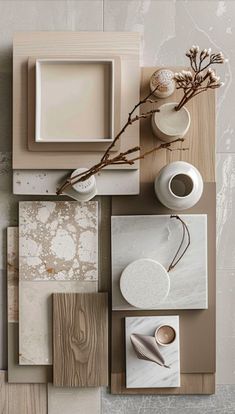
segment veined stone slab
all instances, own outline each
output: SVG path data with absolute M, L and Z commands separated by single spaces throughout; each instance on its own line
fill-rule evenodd
M 153 317 L 129 317 L 125 318 L 126 332 L 126 388 L 157 388 L 180 387 L 180 365 L 179 342 L 179 316 L 155 316 Z M 166 346 L 158 346 L 159 351 L 165 360 L 166 365 L 171 366 L 168 368 L 159 365 L 154 362 L 141 359 L 138 358 L 131 342 L 130 337 L 132 333 L 150 336 L 154 336 L 155 330 L 161 325 L 168 325 L 174 328 L 176 335 L 174 342 Z
M 113 310 L 123 310 L 136 309 L 127 302 L 121 294 L 120 285 L 120 278 L 123 271 L 131 262 L 141 258 L 146 258 L 159 261 L 167 270 L 180 244 L 182 237 L 182 227 L 179 220 L 171 219 L 169 215 L 148 215 L 144 216 L 112 216 L 112 304 Z M 189 229 L 191 238 L 191 243 L 187 251 L 176 267 L 169 272 L 170 282 L 170 288 L 168 296 L 155 309 L 204 309 L 208 307 L 207 268 L 207 216 L 202 214 L 196 215 L 180 215 L 187 225 Z

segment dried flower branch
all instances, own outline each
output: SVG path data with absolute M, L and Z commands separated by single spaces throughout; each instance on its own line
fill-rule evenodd
M 140 147 L 138 146 L 131 148 L 125 152 L 121 152 L 116 155 L 112 157 L 110 151 L 114 146 L 129 126 L 143 118 L 150 118 L 154 113 L 159 111 L 158 109 L 154 109 L 143 113 L 139 115 L 134 115 L 134 113 L 138 107 L 148 102 L 153 103 L 157 101 L 150 99 L 158 87 L 156 87 L 153 91 L 148 94 L 145 98 L 141 100 L 137 103 L 129 114 L 126 123 L 117 135 L 104 153 L 99 163 L 96 164 L 86 171 L 68 178 L 60 187 L 57 191 L 57 195 L 62 194 L 65 189 L 78 182 L 84 181 L 88 179 L 99 172 L 103 169 L 110 165 L 117 165 L 126 164 L 133 165 L 137 160 L 142 159 L 146 156 L 152 153 L 161 149 L 168 149 L 175 142 L 182 142 L 184 139 L 177 139 L 170 143 L 163 143 L 142 154 L 137 155 L 136 157 L 130 158 L 129 156 L 136 153 L 140 151 Z
M 179 103 L 176 107 L 176 111 L 180 110 L 188 101 L 197 95 L 210 89 L 215 89 L 223 86 L 223 82 L 220 81 L 220 77 L 216 76 L 215 72 L 211 67 L 211 65 L 218 64 L 222 64 L 226 61 L 222 53 L 220 52 L 216 54 L 215 53 L 211 53 L 211 49 L 205 49 L 200 51 L 199 47 L 193 45 L 190 50 L 186 52 L 186 56 L 189 58 L 192 71 L 187 71 L 183 70 L 179 73 L 175 73 L 174 78 L 176 85 L 176 89 L 182 89 L 184 93 L 183 97 Z

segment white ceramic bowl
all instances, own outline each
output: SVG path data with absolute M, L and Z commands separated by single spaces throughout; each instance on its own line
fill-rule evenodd
M 97 194 L 96 181 L 95 177 L 91 176 L 90 178 L 84 181 L 78 182 L 74 184 L 72 184 L 72 188 L 77 192 L 77 198 L 79 201 L 83 201 L 83 202 L 91 200 Z M 83 172 L 87 171 L 87 169 L 85 168 L 80 168 L 78 169 L 73 171 L 72 175 L 71 173 L 71 178 Z
M 170 209 L 175 210 L 184 210 L 192 207 L 200 200 L 203 190 L 203 181 L 200 172 L 192 165 L 183 161 L 178 161 L 176 162 L 172 162 L 161 169 L 155 180 L 154 186 L 156 195 L 161 203 Z

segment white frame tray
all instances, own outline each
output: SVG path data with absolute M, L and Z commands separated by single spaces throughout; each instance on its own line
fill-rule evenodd
M 35 117 L 35 141 L 38 143 L 52 143 L 85 142 L 85 143 L 89 142 L 100 143 L 111 142 L 114 138 L 114 88 L 115 66 L 115 61 L 111 58 L 75 58 L 57 59 L 49 58 L 41 58 L 36 60 L 36 94 Z M 43 132 L 43 117 L 46 118 L 47 109 L 43 115 L 42 106 L 43 100 L 48 98 L 43 97 L 43 67 L 46 65 L 60 65 L 65 63 L 72 64 L 90 64 L 94 65 L 95 63 L 108 64 L 110 65 L 110 74 L 107 79 L 108 84 L 106 87 L 106 79 L 104 79 L 103 98 L 104 102 L 103 107 L 103 114 L 102 118 L 106 119 L 106 111 L 109 115 L 108 123 L 101 128 L 101 129 L 99 137 L 96 137 L 92 135 L 85 137 L 87 134 L 84 129 L 84 135 L 82 131 L 76 136 L 70 133 L 70 136 L 51 136 L 55 133 L 50 132 L 48 135 Z M 92 116 L 95 116 L 94 104 L 95 94 L 88 93 L 87 98 L 91 100 L 90 104 L 86 103 L 86 110 L 84 111 L 90 119 L 89 125 L 92 125 Z M 105 100 L 107 97 L 107 93 L 109 97 L 109 102 L 105 105 Z M 77 99 L 79 103 L 80 100 L 80 93 L 78 90 Z M 98 107 L 98 97 L 96 94 L 96 107 Z M 97 90 L 94 89 L 94 92 L 97 92 L 99 88 L 97 83 Z M 104 90 L 108 87 L 108 92 Z M 67 92 L 66 91 L 65 100 L 66 101 Z M 83 124 L 87 123 L 82 120 Z M 101 137 L 104 132 L 105 136 Z M 91 108 L 88 112 L 87 108 Z M 52 112 L 56 112 L 54 108 Z M 76 84 L 77 79 L 74 79 Z M 63 86 L 60 90 L 63 91 Z M 58 126 L 58 131 L 61 129 Z

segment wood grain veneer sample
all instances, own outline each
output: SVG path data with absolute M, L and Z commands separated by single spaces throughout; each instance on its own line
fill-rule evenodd
M 89 294 L 83 293 L 66 293 L 64 294 L 53 294 L 53 382 L 55 386 L 79 387 L 96 386 L 103 386 L 108 385 L 108 293 L 93 293 Z

